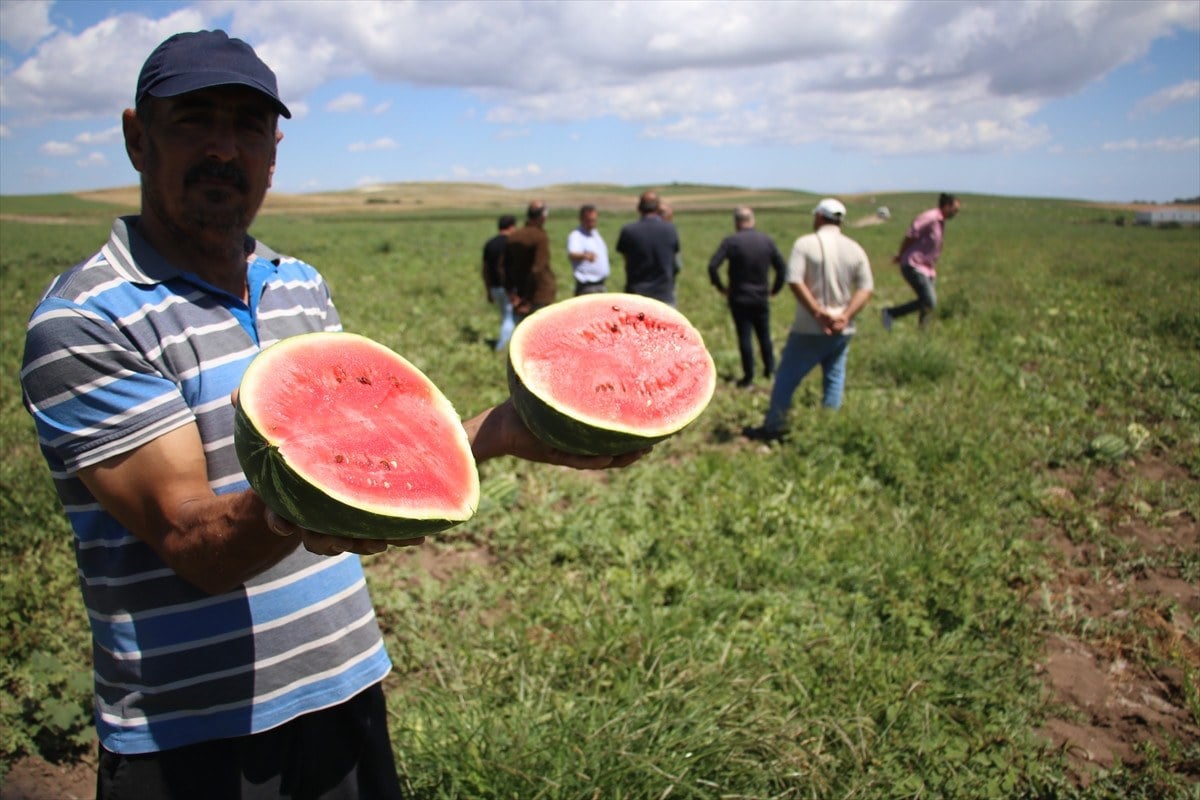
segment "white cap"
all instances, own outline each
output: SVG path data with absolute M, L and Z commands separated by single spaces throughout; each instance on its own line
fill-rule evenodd
M 813 215 L 818 215 L 831 220 L 840 221 L 846 212 L 844 205 L 838 200 L 831 198 L 823 198 L 813 210 Z

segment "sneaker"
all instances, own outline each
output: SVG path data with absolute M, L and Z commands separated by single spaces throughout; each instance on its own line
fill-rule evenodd
M 753 378 L 744 378 L 736 382 L 736 386 L 743 389 L 751 387 L 753 383 Z
M 891 312 L 887 307 L 882 310 L 882 323 L 885 330 L 890 332 L 892 328 L 893 320 L 894 319 Z

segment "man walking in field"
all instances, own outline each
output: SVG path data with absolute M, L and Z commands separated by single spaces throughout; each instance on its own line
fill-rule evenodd
M 882 322 L 885 329 L 891 331 L 894 320 L 915 312 L 919 312 L 919 327 L 925 328 L 931 318 L 936 304 L 935 282 L 936 278 L 936 267 L 942 248 L 945 222 L 958 214 L 961 206 L 960 202 L 953 194 L 943 193 L 939 197 L 937 207 L 919 214 L 912 222 L 892 262 L 900 265 L 902 276 L 916 294 L 916 299 L 899 306 L 889 307 L 882 309 Z
M 823 373 L 823 406 L 830 409 L 840 409 L 843 400 L 848 352 L 855 329 L 854 318 L 868 302 L 873 292 L 873 277 L 867 255 L 861 246 L 842 232 L 841 224 L 846 212 L 844 205 L 836 199 L 826 197 L 813 210 L 813 232 L 796 240 L 788 264 L 788 283 L 797 300 L 796 315 L 780 361 L 763 425 L 758 428 L 748 428 L 743 432 L 751 438 L 769 440 L 782 438 L 785 421 L 796 389 L 805 376 L 819 364 Z
M 571 263 L 575 284 L 575 295 L 605 292 L 610 270 L 607 246 L 603 238 L 597 229 L 598 211 L 594 205 L 586 204 L 580 208 L 579 217 L 580 224 L 568 235 L 567 248 L 568 257 Z
M 753 338 L 757 338 L 763 363 L 765 377 L 770 379 L 774 371 L 774 358 L 770 327 L 770 298 L 782 289 L 787 266 L 774 241 L 771 237 L 755 229 L 755 215 L 749 207 L 739 206 L 733 213 L 735 233 L 723 239 L 711 258 L 708 266 L 709 276 L 714 287 L 726 297 L 735 328 L 743 374 L 737 385 L 743 388 L 751 386 L 754 378 Z M 729 283 L 727 288 L 721 281 L 720 267 L 727 259 L 729 263 Z M 768 283 L 771 268 L 775 273 L 774 284 Z
M 640 220 L 626 224 L 621 230 L 615 249 L 624 256 L 626 273 L 625 292 L 651 297 L 674 306 L 676 302 L 676 277 L 680 268 L 677 257 L 680 251 L 679 236 L 673 223 L 665 220 L 660 215 L 660 200 L 657 192 L 647 190 L 639 197 L 638 208 Z
M 549 212 L 544 202 L 535 200 L 528 205 L 525 226 L 510 233 L 505 247 L 502 265 L 506 286 L 514 311 L 514 320 L 518 325 L 527 315 L 556 301 L 556 280 L 550 264 L 550 242 L 544 227 Z

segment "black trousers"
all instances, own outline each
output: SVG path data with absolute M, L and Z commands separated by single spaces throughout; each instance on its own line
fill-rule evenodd
M 730 303 L 729 307 L 733 318 L 737 338 L 743 373 L 743 381 L 748 382 L 753 380 L 755 373 L 754 344 L 753 339 L 757 338 L 764 367 L 764 376 L 769 377 L 774 373 L 775 363 L 770 328 L 770 308 L 766 305 L 746 305 Z
M 388 733 L 386 706 L 380 683 L 339 705 L 314 712 L 262 733 L 227 739 L 220 739 L 148 754 L 122 755 L 100 748 L 96 800 L 399 800 L 404 797 L 398 779 Z

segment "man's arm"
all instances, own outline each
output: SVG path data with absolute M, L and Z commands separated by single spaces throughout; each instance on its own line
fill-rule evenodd
M 830 323 L 831 319 L 816 299 L 807 285 L 802 282 L 793 282 L 788 284 L 798 302 L 806 309 L 823 328 L 828 333 L 830 329 Z
M 712 285 L 723 294 L 727 294 L 727 290 L 722 284 L 720 276 L 720 267 L 727 257 L 727 247 L 726 240 L 722 240 L 718 247 L 710 259 L 708 266 L 708 272 Z
M 912 236 L 906 236 L 902 241 L 900 246 L 896 254 L 892 258 L 893 263 L 900 264 L 904 253 L 916 240 L 916 237 Z
M 771 295 L 773 296 L 779 293 L 785 283 L 785 278 L 787 270 L 787 264 L 777 246 L 771 243 L 771 264 L 775 272 L 775 281 L 771 289 Z
M 208 485 L 204 453 L 197 426 L 192 423 L 167 433 L 130 452 L 80 470 L 78 477 L 106 511 L 153 549 L 165 563 L 186 580 L 206 592 L 218 593 L 232 589 L 280 560 L 298 545 L 296 540 L 273 535 L 267 526 L 266 508 L 255 492 L 246 491 L 216 496 Z
M 477 464 L 501 456 L 514 456 L 525 460 L 565 466 L 577 469 L 595 469 L 618 468 L 631 464 L 650 451 L 642 450 L 619 456 L 584 456 L 567 453 L 544 444 L 528 430 L 510 399 L 484 411 L 464 423 Z

